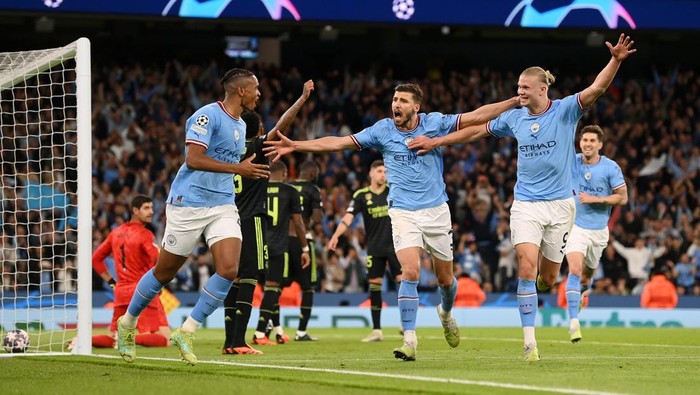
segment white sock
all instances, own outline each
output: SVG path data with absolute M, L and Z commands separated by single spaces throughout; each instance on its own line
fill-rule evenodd
M 121 317 L 121 322 L 123 326 L 129 329 L 133 329 L 137 327 L 138 316 L 135 316 L 131 315 L 128 311 Z
M 192 333 L 196 332 L 195 331 L 201 324 L 193 319 L 190 315 L 188 317 L 184 323 L 182 324 L 181 328 L 183 332 Z
M 306 331 L 299 331 L 299 329 L 296 333 L 297 336 L 302 337 L 306 335 Z
M 404 333 L 404 342 L 410 344 L 417 345 L 417 340 L 416 331 L 414 330 L 405 330 Z
M 283 335 L 284 333 L 284 331 L 282 327 L 280 326 L 275 326 L 275 333 L 278 335 Z
M 259 339 L 266 337 L 264 333 L 259 331 L 255 331 L 254 336 Z
M 570 321 L 570 330 L 576 330 L 580 329 L 580 324 L 578 318 L 572 318 Z
M 445 311 L 442 307 L 438 310 L 439 312 L 440 317 L 443 321 L 448 319 L 450 317 L 451 313 L 451 311 Z
M 523 327 L 524 341 L 525 346 L 529 345 L 536 345 L 535 332 L 535 327 Z

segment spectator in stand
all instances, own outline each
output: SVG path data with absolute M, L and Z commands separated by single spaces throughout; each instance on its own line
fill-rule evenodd
M 671 309 L 676 307 L 678 302 L 678 296 L 675 285 L 669 279 L 670 267 L 666 264 L 655 267 L 652 271 L 651 279 L 644 287 L 641 296 L 641 307 L 646 308 Z
M 469 273 L 464 272 L 459 264 L 454 264 L 454 271 L 458 284 L 458 289 L 455 302 L 455 307 L 478 307 L 482 305 L 486 299 L 486 295 L 478 282 L 470 277 Z
M 691 294 L 694 286 L 696 282 L 695 278 L 697 270 L 694 264 L 690 260 L 689 255 L 686 253 L 681 255 L 680 260 L 675 264 L 674 271 L 674 277 L 676 280 L 678 294 Z
M 654 249 L 652 249 L 647 246 L 643 238 L 639 237 L 634 241 L 634 247 L 626 247 L 616 240 L 612 239 L 612 244 L 616 252 L 626 259 L 628 264 L 628 270 L 630 277 L 630 286 L 632 289 L 632 294 L 640 294 L 648 276 L 649 271 L 653 264 L 654 260 L 664 254 L 666 250 L 664 246 Z

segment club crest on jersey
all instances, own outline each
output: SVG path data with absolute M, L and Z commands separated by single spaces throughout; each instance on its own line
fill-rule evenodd
M 372 194 L 370 193 L 366 193 L 365 195 L 366 203 L 367 205 L 371 205 L 373 204 L 372 199 Z
M 539 130 L 540 129 L 540 125 L 537 123 L 533 123 L 530 127 L 530 129 L 532 134 L 536 134 Z
M 592 176 L 590 172 L 586 172 L 584 175 L 584 178 L 588 181 L 590 181 Z
M 202 114 L 197 117 L 195 122 L 196 124 L 197 125 L 202 127 L 207 125 L 209 123 L 209 119 L 207 115 Z
M 234 136 L 235 140 L 238 140 L 240 138 L 240 134 L 238 130 L 236 128 L 234 131 Z
M 409 144 L 413 141 L 413 137 L 409 137 L 411 136 L 407 137 L 403 140 L 404 144 L 408 147 Z

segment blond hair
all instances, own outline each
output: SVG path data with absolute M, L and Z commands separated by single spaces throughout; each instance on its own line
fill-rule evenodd
M 548 70 L 544 70 L 543 68 L 536 66 L 527 68 L 520 74 L 523 75 L 536 76 L 539 81 L 549 86 L 555 82 L 555 76 Z

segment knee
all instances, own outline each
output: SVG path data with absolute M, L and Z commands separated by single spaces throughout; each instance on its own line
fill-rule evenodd
M 230 281 L 232 281 L 236 279 L 238 272 L 237 268 L 233 267 L 229 268 L 225 268 L 222 270 L 217 270 L 217 273 L 222 277 Z
M 419 277 L 419 270 L 416 268 L 405 268 L 402 272 L 402 278 L 403 280 L 412 281 L 418 281 Z
M 541 274 L 541 278 L 544 283 L 549 287 L 553 287 L 557 279 L 558 275 L 558 273 L 554 272 L 556 273 L 545 274 Z

